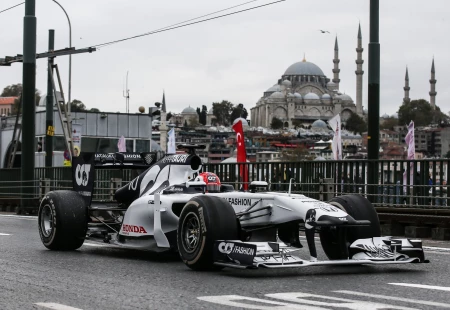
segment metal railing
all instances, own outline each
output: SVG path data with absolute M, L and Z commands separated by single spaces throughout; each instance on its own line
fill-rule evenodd
M 224 184 L 232 184 L 237 190 L 243 186 L 243 179 L 239 174 L 240 166 L 245 166 L 248 170 L 248 181 L 261 180 L 268 182 L 270 191 L 287 192 L 292 178 L 292 192 L 303 194 L 310 197 L 326 201 L 337 195 L 348 194 L 360 194 L 366 196 L 378 207 L 442 209 L 449 209 L 450 205 L 447 195 L 448 188 L 446 181 L 450 174 L 450 168 L 447 160 L 423 160 L 407 161 L 381 160 L 371 162 L 377 165 L 379 173 L 379 184 L 369 184 L 367 176 L 367 169 L 370 161 L 350 161 L 314 161 L 253 163 L 237 164 L 233 163 L 221 164 L 205 164 L 202 170 L 216 173 Z M 72 173 L 71 168 L 60 167 L 56 168 L 35 168 L 35 180 L 25 183 L 20 181 L 20 169 L 0 169 L 0 204 L 31 204 L 36 205 L 39 201 L 48 191 L 72 188 Z M 137 170 L 97 169 L 93 196 L 94 200 L 112 200 L 116 189 L 126 184 L 137 176 Z

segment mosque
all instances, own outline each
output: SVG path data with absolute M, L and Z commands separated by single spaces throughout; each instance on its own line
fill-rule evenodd
M 283 121 L 285 127 L 290 128 L 294 127 L 294 123 L 309 126 L 316 120 L 328 120 L 339 113 L 344 123 L 354 112 L 363 117 L 362 97 L 363 77 L 362 40 L 361 29 L 359 25 L 357 40 L 356 79 L 356 104 L 349 95 L 341 93 L 339 89 L 340 80 L 339 75 L 339 54 L 338 41 L 336 36 L 334 51 L 334 59 L 333 80 L 329 79 L 317 65 L 304 59 L 289 66 L 277 83 L 265 91 L 254 107 L 249 110 L 253 127 L 269 127 L 274 117 Z

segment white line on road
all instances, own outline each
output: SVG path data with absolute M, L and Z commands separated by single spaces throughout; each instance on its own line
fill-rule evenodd
M 0 236 L 9 236 L 12 234 L 0 233 Z
M 418 284 L 406 283 L 387 283 L 391 285 L 410 287 L 421 288 L 428 289 L 444 291 L 450 291 L 450 287 L 437 286 L 427 285 Z
M 46 308 L 50 309 L 59 310 L 81 310 L 83 309 L 77 308 L 76 308 L 60 304 L 54 303 L 35 303 L 35 305 Z
M 423 246 L 424 251 L 425 250 L 440 251 L 446 252 L 450 252 L 450 248 L 434 247 L 427 246 Z
M 17 218 L 29 220 L 37 220 L 37 216 L 28 216 L 14 215 L 4 214 L 0 214 L 0 217 L 15 218 Z
M 362 296 L 366 297 L 377 298 L 386 300 L 390 300 L 406 302 L 415 304 L 419 304 L 431 306 L 442 307 L 447 308 L 450 306 L 447 304 L 429 301 L 418 300 L 406 298 L 396 297 L 381 295 L 380 295 L 358 292 L 344 290 L 340 290 L 338 291 L 334 291 L 335 293 L 350 294 L 348 295 L 358 296 Z

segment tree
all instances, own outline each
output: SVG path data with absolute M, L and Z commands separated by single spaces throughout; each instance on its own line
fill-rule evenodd
M 195 116 L 191 116 L 189 119 L 189 123 L 188 127 L 194 128 L 199 126 L 200 124 L 198 118 Z
M 240 118 L 242 118 L 247 119 L 248 113 L 245 107 L 241 103 L 236 106 L 237 107 L 232 108 L 230 119 L 231 123 L 233 123 L 235 119 Z
M 408 103 L 403 104 L 400 108 L 398 112 L 399 116 L 399 124 L 404 125 L 408 125 L 412 119 L 416 127 L 421 126 L 425 126 L 430 125 L 433 121 L 437 123 L 448 122 L 449 117 L 445 114 L 441 112 L 440 108 L 438 106 L 433 110 L 431 106 L 427 100 L 421 99 L 416 100 L 412 100 Z
M 302 124 L 302 120 L 295 119 L 292 121 L 292 125 L 296 128 L 301 126 Z
M 393 129 L 393 127 L 398 125 L 398 119 L 397 119 L 393 117 L 391 117 L 384 119 L 384 120 L 380 125 L 380 129 Z
M 300 161 L 313 160 L 314 156 L 311 155 L 308 150 L 304 145 L 299 145 L 295 148 L 285 148 L 281 150 L 281 161 L 285 161 L 292 162 Z
M 230 115 L 233 108 L 233 104 L 227 100 L 223 100 L 223 101 L 219 103 L 217 102 L 212 104 L 213 106 L 213 114 L 216 118 L 216 122 L 217 124 L 226 126 L 230 125 Z
M 92 108 L 88 111 L 91 112 L 100 112 L 100 110 L 96 108 Z
M 18 83 L 19 84 L 13 84 L 5 87 L 2 92 L 0 96 L 3 97 L 19 97 L 21 94 L 23 89 L 22 84 Z M 41 98 L 40 91 L 37 89 L 35 89 L 35 105 L 38 106 Z M 20 100 L 16 99 L 13 105 L 12 109 L 11 114 L 16 114 L 18 109 L 19 101 Z
M 367 131 L 367 125 L 363 118 L 362 118 L 358 115 L 356 113 L 352 113 L 352 115 L 347 119 L 346 124 L 346 129 L 355 133 L 357 133 L 361 134 L 366 131 Z
M 270 126 L 273 129 L 279 129 L 283 128 L 283 121 L 282 121 L 279 119 L 275 117 L 273 117 Z
M 166 121 L 169 121 L 172 117 L 173 116 L 172 112 L 168 112 L 166 115 Z
M 198 119 L 200 124 L 205 125 L 206 125 L 207 115 L 207 108 L 204 104 L 201 111 L 200 108 L 196 108 L 198 109 L 196 110 L 199 117 Z

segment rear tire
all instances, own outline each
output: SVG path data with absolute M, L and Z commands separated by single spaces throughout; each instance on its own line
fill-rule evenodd
M 86 236 L 87 228 L 87 207 L 81 195 L 77 192 L 65 190 L 49 192 L 42 200 L 38 212 L 38 222 L 40 238 L 45 247 L 52 250 L 75 250 L 81 247 Z
M 329 259 L 332 260 L 346 259 L 349 257 L 343 257 L 340 245 L 343 241 L 349 246 L 358 239 L 377 237 L 381 237 L 381 232 L 380 225 L 377 213 L 370 201 L 360 195 L 345 195 L 332 198 L 328 203 L 337 207 L 346 212 L 356 220 L 369 220 L 372 224 L 369 226 L 353 227 L 344 228 L 326 227 L 321 228 L 320 233 L 320 238 L 323 250 Z M 347 229 L 347 231 L 345 240 L 339 239 L 337 229 Z
M 216 240 L 237 240 L 239 233 L 238 224 L 235 211 L 231 205 L 224 199 L 212 196 L 203 195 L 195 197 L 186 203 L 180 215 L 179 220 L 177 234 L 177 240 L 178 250 L 183 261 L 188 267 L 194 270 L 218 270 L 224 268 L 219 266 L 214 265 L 213 256 L 214 244 Z

